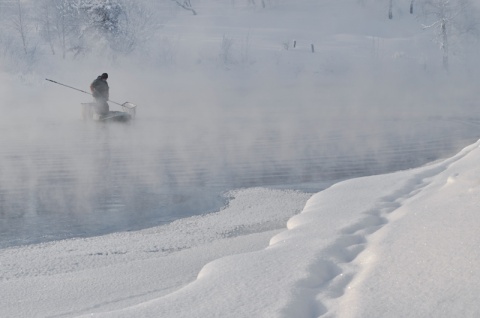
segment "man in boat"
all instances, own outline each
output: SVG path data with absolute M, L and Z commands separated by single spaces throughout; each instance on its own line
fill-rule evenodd
M 109 99 L 109 86 L 107 82 L 108 76 L 107 72 L 99 76 L 91 83 L 90 87 L 92 94 L 96 101 L 95 110 L 99 115 L 104 115 L 108 114 L 109 110 L 109 106 L 107 102 Z

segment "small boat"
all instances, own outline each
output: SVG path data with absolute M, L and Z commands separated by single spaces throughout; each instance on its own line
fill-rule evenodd
M 99 114 L 95 111 L 95 107 L 96 103 L 92 102 L 90 103 L 81 103 L 82 107 L 82 118 L 87 121 L 91 120 L 101 122 L 128 122 L 135 118 L 136 110 L 136 105 L 128 102 L 122 104 L 118 104 L 122 107 L 122 111 L 110 111 L 106 114 L 103 115 Z
M 122 107 L 122 111 L 110 111 L 106 114 L 98 114 L 95 110 L 96 102 L 85 103 L 81 103 L 82 107 L 82 116 L 83 120 L 88 121 L 111 122 L 127 122 L 135 118 L 136 110 L 137 105 L 129 102 L 126 102 L 122 104 L 108 99 L 108 102 L 118 105 Z M 60 83 L 50 79 L 46 79 L 47 81 L 81 92 L 89 95 L 93 95 L 86 91 L 70 86 Z

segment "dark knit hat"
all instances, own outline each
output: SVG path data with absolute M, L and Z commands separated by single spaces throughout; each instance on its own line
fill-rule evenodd
M 103 73 L 101 76 L 101 78 L 106 79 L 108 78 L 108 74 L 107 73 Z

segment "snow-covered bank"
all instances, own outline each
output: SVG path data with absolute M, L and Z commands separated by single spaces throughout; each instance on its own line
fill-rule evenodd
M 480 152 L 478 142 L 450 159 L 421 168 L 384 175 L 356 179 L 340 183 L 312 197 L 301 214 L 289 220 L 287 230 L 273 237 L 268 248 L 261 251 L 222 258 L 206 265 L 200 272 L 197 280 L 178 291 L 154 300 L 97 316 L 104 317 L 308 317 L 326 316 L 349 317 L 471 317 L 478 316 L 480 308 L 475 299 L 480 281 L 475 274 L 479 260 L 477 233 L 480 219 L 476 213 L 480 185 L 478 181 Z
M 218 213 L 176 221 L 168 226 L 138 232 L 120 233 L 103 237 L 62 241 L 0 250 L 2 299 L 0 310 L 1 317 L 68 317 L 93 314 L 102 317 L 313 317 L 325 315 L 331 317 L 475 317 L 480 311 L 480 307 L 475 300 L 480 282 L 476 270 L 480 261 L 478 231 L 480 220 L 476 212 L 478 206 L 480 141 L 449 159 L 420 168 L 388 174 L 354 179 L 339 183 L 311 197 L 302 212 L 288 220 L 286 231 L 277 230 L 282 220 L 307 198 L 305 194 L 289 191 L 253 189 L 237 192 L 230 208 Z M 270 245 L 264 248 L 270 237 Z
M 230 204 L 220 212 L 178 220 L 167 225 L 136 232 L 127 232 L 91 238 L 66 240 L 6 249 L 0 249 L 0 287 L 2 294 L 0 305 L 0 317 L 70 317 L 94 311 L 114 310 L 163 296 L 194 280 L 201 269 L 205 264 L 222 256 L 263 249 L 267 246 L 270 238 L 284 227 L 287 220 L 293 215 L 300 212 L 305 202 L 312 195 L 290 190 L 272 190 L 256 188 L 233 191 L 228 194 L 231 199 Z

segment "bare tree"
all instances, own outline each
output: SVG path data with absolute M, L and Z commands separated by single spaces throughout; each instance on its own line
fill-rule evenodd
M 80 28 L 78 16 L 78 12 L 76 6 L 77 3 L 71 0 L 38 0 L 32 4 L 34 5 L 31 11 L 33 12 L 31 19 L 36 22 L 36 31 L 38 31 L 39 40 L 41 40 L 48 45 L 52 54 L 55 55 L 60 50 L 65 60 L 67 52 L 75 45 L 70 42 L 80 37 Z
M 232 63 L 233 61 L 232 53 L 233 39 L 224 35 L 223 35 L 219 57 L 223 64 L 226 65 Z
M 171 0 L 173 1 L 179 6 L 186 10 L 190 11 L 194 14 L 192 15 L 197 15 L 197 13 L 193 8 L 190 0 L 182 0 L 184 1 L 178 0 Z
M 40 7 L 39 14 L 40 15 L 39 19 L 41 27 L 41 34 L 44 39 L 49 45 L 52 55 L 56 55 L 54 41 L 55 37 L 54 32 L 54 25 L 53 21 L 54 11 L 55 8 L 51 0 L 48 0 L 40 3 Z
M 26 9 L 25 8 L 20 1 L 21 0 L 16 0 L 16 15 L 13 17 L 12 22 L 14 28 L 19 34 L 21 38 L 24 52 L 26 54 L 28 54 L 28 46 L 27 35 L 30 30 L 31 27 L 28 21 Z

